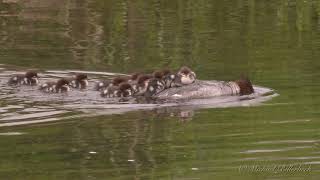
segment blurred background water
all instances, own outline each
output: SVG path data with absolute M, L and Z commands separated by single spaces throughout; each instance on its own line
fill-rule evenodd
M 117 73 L 147 72 L 164 67 L 176 69 L 182 65 L 188 65 L 196 72 L 199 79 L 233 80 L 243 75 L 249 76 L 254 84 L 275 89 L 279 96 L 259 106 L 220 108 L 211 108 L 192 111 L 183 111 L 166 108 L 155 110 L 142 110 L 114 115 L 81 116 L 64 108 L 53 111 L 51 115 L 63 113 L 74 118 L 63 121 L 15 127 L 1 127 L 0 132 L 0 177 L 4 179 L 211 179 L 215 177 L 222 179 L 318 179 L 320 167 L 319 83 L 320 53 L 320 0 L 271 0 L 267 1 L 249 0 L 222 1 L 216 0 L 152 0 L 148 1 L 112 0 L 1 0 L 0 5 L 0 63 L 18 71 L 29 69 L 66 71 L 68 69 Z M 29 103 L 17 101 L 14 105 L 1 98 L 1 119 L 20 113 L 48 110 L 47 104 L 38 104 L 36 109 Z M 299 167 L 308 171 L 286 171 L 276 170 L 258 171 L 251 167 Z M 185 113 L 177 116 L 175 111 Z

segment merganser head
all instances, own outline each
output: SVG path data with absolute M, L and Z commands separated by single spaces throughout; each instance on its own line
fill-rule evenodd
M 242 78 L 234 82 L 239 86 L 240 91 L 240 95 L 248 95 L 254 93 L 254 91 L 251 81 L 247 78 Z
M 179 71 L 178 70 L 176 78 L 175 80 L 177 84 L 186 85 L 191 84 L 195 81 L 196 77 L 196 74 L 189 68 L 185 66 L 181 67 Z

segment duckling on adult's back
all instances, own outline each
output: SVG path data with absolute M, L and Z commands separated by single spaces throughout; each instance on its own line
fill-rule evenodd
M 188 67 L 184 66 L 180 68 L 176 75 L 175 80 L 175 82 L 174 80 L 176 86 L 181 86 L 190 84 L 194 83 L 196 79 L 196 74 Z

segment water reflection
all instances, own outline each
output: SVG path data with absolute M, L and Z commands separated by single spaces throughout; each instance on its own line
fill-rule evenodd
M 109 71 L 128 72 L 139 70 L 149 70 L 166 66 L 175 68 L 185 64 L 193 66 L 196 71 L 200 69 L 205 73 L 199 75 L 206 78 L 219 76 L 227 79 L 235 79 L 240 73 L 254 75 L 253 68 L 266 69 L 266 65 L 259 63 L 259 52 L 265 48 L 271 48 L 264 42 L 267 38 L 270 43 L 288 41 L 288 43 L 279 44 L 283 50 L 289 46 L 296 50 L 307 45 L 306 40 L 319 39 L 319 33 L 307 33 L 318 27 L 319 3 L 315 1 L 295 1 L 287 0 L 264 3 L 253 0 L 221 3 L 214 1 L 207 2 L 203 1 L 195 2 L 189 1 L 184 3 L 156 1 L 149 2 L 111 1 L 102 2 L 90 0 L 47 1 L 2 1 L 1 22 L 5 28 L 1 28 L 2 40 L 2 54 L 7 54 L 7 59 L 2 60 L 10 64 L 42 67 L 67 67 L 87 69 L 105 69 Z M 290 62 L 290 58 L 281 60 L 287 67 Z M 233 62 L 238 66 L 222 66 Z

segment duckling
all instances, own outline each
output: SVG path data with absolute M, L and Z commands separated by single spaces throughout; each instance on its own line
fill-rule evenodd
M 138 79 L 145 74 L 139 72 L 138 73 L 134 73 L 132 74 L 130 80 L 129 78 L 128 83 L 132 86 L 133 92 L 137 92 L 138 90 Z
M 21 74 L 15 75 L 9 79 L 8 84 L 11 85 L 29 85 L 33 86 L 38 84 L 39 83 L 38 76 L 37 72 L 33 71 L 28 71 L 23 75 Z
M 166 87 L 165 82 L 161 79 L 157 78 L 153 78 L 149 80 L 147 88 L 145 92 L 144 91 L 144 96 L 146 97 L 150 97 L 159 93 L 165 89 Z
M 164 70 L 159 70 L 152 73 L 152 78 L 148 80 L 147 85 L 147 87 L 143 95 L 149 97 L 158 93 L 164 90 L 165 89 L 170 87 L 170 85 L 167 86 L 166 84 L 169 84 L 168 79 L 169 81 L 171 71 L 166 69 Z M 140 91 L 141 93 L 141 90 Z
M 45 92 L 60 93 L 66 92 L 70 90 L 69 86 L 70 82 L 70 81 L 64 78 L 59 79 L 58 81 L 54 82 L 47 82 L 41 85 L 40 86 L 39 88 L 40 90 Z
M 88 76 L 85 74 L 80 73 L 80 74 L 73 75 L 75 76 L 70 79 L 66 79 L 70 81 L 69 85 L 74 88 L 85 89 L 88 85 Z
M 133 94 L 133 90 L 131 85 L 130 84 L 126 82 L 123 82 L 118 85 L 120 86 L 112 86 L 108 87 L 103 91 L 101 92 L 101 96 L 104 97 L 114 98 L 115 97 L 128 97 L 132 95 Z
M 111 85 L 112 81 L 113 80 L 101 80 L 97 82 L 96 83 L 94 87 L 94 90 L 99 91 L 101 91 L 106 88 L 110 85 Z
M 179 71 L 177 72 L 174 82 L 176 87 L 177 86 L 181 86 L 191 84 L 195 82 L 196 76 L 196 74 L 188 67 L 184 66 L 182 67 L 181 67 Z
M 162 79 L 164 76 L 164 71 L 156 70 L 158 71 L 154 71 L 152 74 L 153 78 Z
M 146 92 L 150 79 L 152 79 L 152 76 L 150 75 L 142 75 L 138 78 L 137 82 L 136 87 L 134 90 L 134 95 L 138 95 L 136 96 L 142 95 Z
M 165 89 L 170 88 L 174 86 L 174 81 L 176 77 L 176 73 L 175 75 L 172 71 L 166 69 L 164 70 L 163 71 L 163 75 L 162 79 L 165 85 Z
M 106 80 L 98 81 L 96 84 L 94 89 L 98 91 L 102 91 L 109 87 L 113 86 L 117 86 L 121 83 L 124 82 L 128 82 L 129 80 L 129 78 L 125 77 L 117 77 L 111 80 Z

